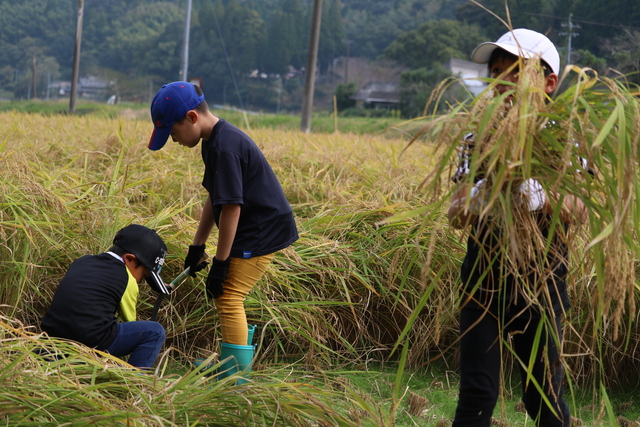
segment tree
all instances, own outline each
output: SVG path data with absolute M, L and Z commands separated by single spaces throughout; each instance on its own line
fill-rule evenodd
M 268 49 L 263 50 L 263 62 L 264 68 L 267 72 L 278 73 L 284 73 L 288 70 L 288 66 L 292 65 L 299 68 L 304 64 L 304 54 L 306 51 L 304 44 L 305 39 L 304 34 L 305 29 L 304 22 L 304 12 L 299 0 L 284 0 L 279 11 L 275 15 L 268 32 Z
M 574 0 L 575 6 L 564 13 L 573 12 L 573 19 L 583 27 L 580 31 L 580 37 L 575 38 L 575 47 L 589 50 L 599 56 L 607 56 L 607 50 L 604 44 L 605 40 L 612 40 L 619 36 L 625 36 L 623 28 L 640 28 L 640 10 L 636 0 L 615 0 L 606 2 L 594 0 Z
M 31 67 L 30 62 L 34 54 L 37 58 L 46 56 L 55 58 L 58 64 L 64 53 L 64 41 L 71 42 L 70 57 L 73 51 L 73 32 L 76 24 L 70 19 L 72 8 L 70 4 L 61 4 L 54 8 L 49 2 L 42 0 L 32 1 L 8 2 L 0 2 L 0 63 L 0 67 L 8 66 L 25 74 Z
M 404 32 L 393 19 L 388 15 L 383 15 L 376 17 L 365 11 L 356 11 L 349 14 L 349 19 L 347 29 L 347 37 L 350 42 L 350 55 L 354 57 L 363 57 L 374 59 L 378 57 L 388 45 L 400 35 Z M 407 28 L 408 31 L 414 28 Z
M 4 67 L 5 78 L 4 79 L 8 86 L 4 86 L 5 90 L 11 90 L 16 97 L 25 98 L 30 93 L 32 97 L 45 97 L 47 92 L 47 82 L 51 79 L 55 79 L 59 78 L 59 65 L 55 57 L 48 55 L 49 49 L 41 44 L 39 40 L 31 37 L 24 37 L 14 46 L 15 50 L 15 55 L 12 60 L 13 64 Z M 32 92 L 33 74 L 33 61 L 35 57 L 36 87 L 37 94 Z M 8 78 L 10 73 L 12 78 Z
M 194 3 L 194 8 L 198 11 L 192 15 L 193 23 L 190 46 L 190 75 L 202 78 L 203 87 L 210 105 L 217 103 L 224 104 L 232 99 L 237 101 L 237 96 L 231 97 L 234 88 L 233 81 L 235 73 L 232 77 L 226 58 L 226 39 L 219 36 L 226 21 L 226 8 L 221 0 L 216 0 L 212 2 L 206 0 Z
M 173 26 L 174 31 L 183 27 L 184 17 L 184 12 L 178 9 L 177 5 L 167 2 L 163 2 L 154 7 L 140 5 L 123 16 L 112 22 L 114 32 L 106 38 L 106 51 L 101 64 L 120 72 L 134 77 L 149 74 L 149 69 L 170 70 L 172 65 L 167 62 L 180 62 L 175 59 L 175 49 L 171 49 L 167 52 L 167 40 L 159 51 L 158 40 L 165 32 L 168 26 Z M 175 43 L 181 46 L 181 39 L 174 35 Z M 176 52 L 179 58 L 180 50 Z M 181 34 L 179 31 L 172 34 Z
M 443 9 L 443 5 L 447 5 L 451 0 L 343 0 L 344 6 L 343 15 L 347 37 L 352 43 L 350 47 L 350 53 L 353 57 L 362 56 L 372 59 L 378 57 L 389 44 L 404 32 L 416 29 L 424 22 L 438 18 L 440 13 Z
M 623 33 L 612 40 L 608 40 L 604 45 L 610 56 L 616 63 L 615 68 L 624 74 L 628 75 L 628 79 L 633 82 L 640 84 L 640 31 L 625 29 Z
M 336 96 L 336 102 L 338 111 L 342 111 L 348 108 L 355 107 L 356 101 L 352 98 L 357 92 L 356 86 L 354 82 L 351 82 L 346 85 L 341 83 L 337 86 L 335 94 Z
M 441 100 L 439 105 L 426 105 L 430 99 L 434 90 L 446 79 L 452 76 L 450 71 L 439 64 L 429 69 L 421 68 L 404 72 L 401 77 L 401 109 L 403 116 L 411 118 L 423 115 L 426 107 L 431 111 L 435 108 L 440 112 L 446 107 L 446 103 L 452 103 L 456 99 L 463 99 L 466 95 L 465 90 L 458 84 L 454 84 L 447 88 Z
M 583 49 L 579 49 L 572 52 L 572 61 L 576 64 L 581 67 L 586 67 L 591 68 L 601 75 L 607 74 L 608 67 L 606 59 L 598 57 L 589 51 Z
M 342 56 L 344 51 L 344 45 L 346 37 L 341 15 L 339 0 L 331 0 L 331 3 L 325 0 L 323 10 L 318 56 L 318 66 L 319 70 L 327 69 L 337 56 Z
M 410 68 L 431 68 L 452 58 L 468 59 L 474 48 L 485 39 L 478 28 L 474 25 L 462 24 L 456 21 L 448 20 L 428 21 L 416 30 L 404 33 L 385 49 L 383 58 L 394 60 Z
M 496 39 L 509 30 L 504 23 L 491 14 L 494 13 L 504 21 L 512 24 L 513 28 L 528 28 L 549 35 L 551 30 L 559 30 L 562 20 L 554 19 L 553 16 L 568 17 L 571 0 L 566 0 L 562 2 L 555 0 L 507 0 L 506 5 L 504 0 L 488 0 L 480 2 L 485 8 L 469 2 L 462 3 L 456 9 L 456 20 L 476 25 L 483 29 L 490 39 Z M 509 12 L 507 17 L 507 7 Z
M 261 53 L 266 47 L 267 32 L 265 23 L 259 15 L 253 10 L 242 4 L 237 0 L 230 0 L 225 9 L 224 22 L 219 22 L 220 24 L 226 48 L 235 72 L 242 73 L 247 73 L 255 69 L 260 69 L 259 57 L 261 59 Z
M 324 72 L 335 58 L 346 54 L 345 42 L 349 41 L 349 58 L 363 57 L 374 59 L 388 49 L 384 57 L 392 57 L 414 68 L 428 68 L 449 56 L 467 59 L 476 42 L 494 40 L 506 31 L 504 24 L 480 7 L 464 0 L 324 0 L 319 64 Z M 204 78 L 209 88 L 208 96 L 219 96 L 223 101 L 226 88 L 230 99 L 236 99 L 233 83 L 223 47 L 223 41 L 240 90 L 243 90 L 242 76 L 257 69 L 279 74 L 287 71 L 289 65 L 299 68 L 306 66 L 310 17 L 305 15 L 314 0 L 195 0 L 192 18 L 190 49 L 190 74 Z M 85 0 L 84 26 L 80 67 L 81 76 L 101 67 L 116 70 L 119 79 L 141 80 L 148 89 L 148 81 L 165 82 L 179 77 L 184 19 L 184 2 L 172 0 Z M 0 67 L 3 93 L 19 90 L 18 96 L 27 96 L 32 57 L 35 53 L 37 67 L 48 63 L 65 81 L 71 77 L 77 9 L 73 1 L 32 0 L 0 1 Z M 513 26 L 530 28 L 548 35 L 561 50 L 567 41 L 559 35 L 570 13 L 582 28 L 572 42 L 575 55 L 580 54 L 584 65 L 596 64 L 603 69 L 602 58 L 618 63 L 616 69 L 633 70 L 633 54 L 617 48 L 608 50 L 605 41 L 626 35 L 622 28 L 640 29 L 640 8 L 635 7 L 635 0 L 507 0 Z M 506 19 L 505 0 L 481 0 L 489 9 Z M 457 18 L 459 31 L 447 27 L 440 18 Z M 486 37 L 466 43 L 480 28 Z M 37 71 L 38 77 L 47 78 L 45 71 Z M 39 91 L 47 85 L 37 81 Z M 219 38 L 217 20 L 223 37 Z

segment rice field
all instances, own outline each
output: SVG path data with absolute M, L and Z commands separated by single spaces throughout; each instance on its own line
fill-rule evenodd
M 148 120 L 96 114 L 81 116 L 0 112 L 0 339 L 0 419 L 7 425 L 222 425 L 360 426 L 435 425 L 451 415 L 449 404 L 424 403 L 424 389 L 409 388 L 409 383 L 436 365 L 452 382 L 435 380 L 424 388 L 445 390 L 447 401 L 456 402 L 458 270 L 465 251 L 464 234 L 447 226 L 446 213 L 458 139 L 471 125 L 495 130 L 479 163 L 488 162 L 499 177 L 516 156 L 553 186 L 573 189 L 588 201 L 589 221 L 574 237 L 569 286 L 572 308 L 567 317 L 564 352 L 572 411 L 596 425 L 621 425 L 615 393 L 638 393 L 638 267 L 638 239 L 640 180 L 638 169 L 640 113 L 634 92 L 622 83 L 581 74 L 542 116 L 528 114 L 525 103 L 514 108 L 527 122 L 510 116 L 495 124 L 496 104 L 478 101 L 454 108 L 450 114 L 411 123 L 401 129 L 371 134 L 333 133 L 318 134 L 254 127 L 248 130 L 273 167 L 294 210 L 301 239 L 278 255 L 246 303 L 249 322 L 258 325 L 258 349 L 250 383 L 238 387 L 231 381 L 217 381 L 190 367 L 196 357 L 216 361 L 219 337 L 216 311 L 204 292 L 204 275 L 189 279 L 165 300 L 158 319 L 167 329 L 167 342 L 154 374 L 140 374 L 118 359 L 76 344 L 43 337 L 38 323 L 67 267 L 78 256 L 106 251 L 116 231 L 131 222 L 157 229 L 170 250 L 163 272 L 166 282 L 179 274 L 205 198 L 199 147 L 192 151 L 171 142 L 155 153 L 145 149 L 151 129 Z M 580 140 L 580 152 L 598 171 L 596 180 L 580 182 L 540 161 L 550 153 L 531 148 L 531 130 L 549 118 L 566 124 Z M 570 156 L 560 134 L 542 132 L 546 146 L 558 156 Z M 156 295 L 142 287 L 138 310 L 140 320 L 148 320 Z M 67 357 L 53 358 L 33 351 L 42 348 Z M 536 94 L 527 92 L 518 97 L 534 105 Z M 379 380 L 380 369 L 395 372 L 388 380 Z M 369 378 L 374 389 L 358 385 L 358 378 Z M 504 400 L 519 393 L 506 386 Z M 634 398 L 627 412 L 640 413 Z M 522 417 L 511 425 L 534 425 Z M 497 410 L 494 417 L 507 419 L 510 414 Z

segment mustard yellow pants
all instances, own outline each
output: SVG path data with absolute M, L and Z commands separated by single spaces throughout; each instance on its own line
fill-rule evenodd
M 237 258 L 231 258 L 229 269 L 223 285 L 223 294 L 214 300 L 218 313 L 221 326 L 222 342 L 238 345 L 247 345 L 248 331 L 244 302 L 247 296 L 265 272 L 275 253 L 247 259 Z

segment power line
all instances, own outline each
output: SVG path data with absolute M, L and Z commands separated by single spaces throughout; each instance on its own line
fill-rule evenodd
M 218 23 L 217 17 L 215 12 L 215 8 L 211 0 L 209 2 L 212 12 L 215 23 L 222 47 L 226 60 L 231 76 L 233 82 L 241 109 L 244 110 L 244 108 L 238 87 L 236 80 L 230 61 L 224 41 L 220 27 Z
M 623 29 L 629 29 L 640 30 L 638 28 L 630 26 L 626 26 L 618 24 L 608 24 L 597 22 L 578 19 L 572 18 L 572 21 L 575 22 L 585 24 L 602 26 Z M 563 21 L 567 18 L 553 15 L 536 13 L 532 12 L 523 12 L 523 14 L 543 17 L 561 20 Z

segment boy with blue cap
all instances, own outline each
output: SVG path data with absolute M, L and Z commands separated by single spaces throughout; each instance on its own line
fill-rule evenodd
M 252 139 L 239 129 L 211 113 L 199 86 L 180 81 L 164 85 L 155 96 L 150 107 L 154 128 L 148 147 L 152 150 L 162 149 L 169 137 L 182 146 L 192 148 L 202 141 L 201 151 L 205 169 L 202 184 L 208 192 L 196 233 L 185 260 L 185 268 L 189 267 L 192 276 L 203 267 L 199 263 L 214 225 L 218 226 L 218 238 L 215 254 L 206 282 L 207 294 L 213 298 L 219 314 L 222 333 L 221 360 L 233 352 L 228 349 L 250 347 L 244 302 L 245 298 L 262 276 L 276 252 L 289 246 L 298 239 L 293 213 L 280 184 L 264 155 Z

